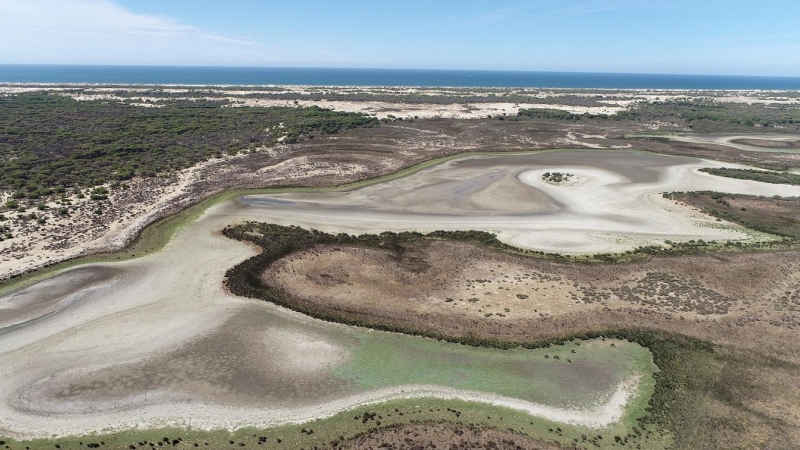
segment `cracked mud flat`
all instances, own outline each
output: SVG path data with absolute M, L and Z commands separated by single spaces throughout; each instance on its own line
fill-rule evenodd
M 665 190 L 714 188 L 734 192 L 797 195 L 799 189 L 702 175 L 693 169 L 713 163 L 633 153 L 552 152 L 544 154 L 456 160 L 402 179 L 346 193 L 254 196 L 213 206 L 157 254 L 119 263 L 82 266 L 1 299 L 2 311 L 26 310 L 7 320 L 0 334 L 0 432 L 21 437 L 78 434 L 102 430 L 175 425 L 207 429 L 273 425 L 325 417 L 355 406 L 399 398 L 429 396 L 470 400 L 515 408 L 538 416 L 590 427 L 604 427 L 619 420 L 637 389 L 638 381 L 653 369 L 647 350 L 622 342 L 614 348 L 587 341 L 571 365 L 542 358 L 553 349 L 500 351 L 481 349 L 325 323 L 264 303 L 232 296 L 220 286 L 225 271 L 253 254 L 253 247 L 221 237 L 217 230 L 240 220 L 257 220 L 309 225 L 324 229 L 368 231 L 390 229 L 487 229 L 514 243 L 561 245 L 543 237 L 559 235 L 552 227 L 563 227 L 569 236 L 589 236 L 598 228 L 602 234 L 650 227 L 662 220 L 685 239 L 721 234 L 741 238 L 742 232 L 700 227 L 705 219 L 668 211 L 654 196 Z M 574 172 L 578 180 L 561 186 L 542 182 L 539 174 L 545 170 Z M 594 240 L 582 238 L 579 248 L 595 248 Z

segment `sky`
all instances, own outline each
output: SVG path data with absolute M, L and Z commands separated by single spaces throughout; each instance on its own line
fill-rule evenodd
M 73 64 L 389 68 L 604 72 L 639 73 L 800 76 L 800 0 L 530 0 L 526 1 L 420 0 L 387 1 L 371 0 L 0 0 L 0 64 Z

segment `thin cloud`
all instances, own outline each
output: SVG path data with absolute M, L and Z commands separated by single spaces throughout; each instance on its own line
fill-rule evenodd
M 19 34 L 40 33 L 47 35 L 79 35 L 110 38 L 125 38 L 138 37 L 201 42 L 208 41 L 232 45 L 258 45 L 253 42 L 206 31 L 171 19 L 132 12 L 108 0 L 0 0 L 0 27 L 6 31 L 14 31 Z
M 490 25 L 518 20 L 524 20 L 528 22 L 536 22 L 553 21 L 618 11 L 671 9 L 692 7 L 692 1 L 684 1 L 678 0 L 656 3 L 649 0 L 620 0 L 616 1 L 602 0 L 584 0 L 570 3 L 563 2 L 537 1 L 521 3 L 489 10 L 474 16 L 459 19 L 453 22 L 456 26 L 472 27 Z M 719 6 L 740 3 L 744 0 L 707 0 L 706 5 L 711 4 Z
M 490 25 L 522 19 L 529 21 L 544 21 L 555 20 L 604 12 L 641 7 L 640 2 L 632 1 L 612 2 L 604 1 L 583 1 L 572 4 L 554 4 L 550 2 L 535 1 L 502 7 L 486 11 L 478 15 L 458 20 L 454 23 L 458 26 L 472 27 Z

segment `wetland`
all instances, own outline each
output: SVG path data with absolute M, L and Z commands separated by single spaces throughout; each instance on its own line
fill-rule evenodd
M 791 101 L 763 93 L 753 105 L 727 93 L 706 93 L 715 99 L 660 101 L 666 92 L 517 93 L 505 100 L 469 96 L 470 105 L 452 105 L 452 93 L 352 93 L 329 101 L 340 113 L 315 107 L 325 92 L 258 93 L 208 89 L 206 103 L 196 103 L 193 90 L 135 89 L 50 86 L 29 94 L 11 86 L 0 89 L 16 128 L 5 129 L 6 144 L 25 143 L 25 161 L 14 160 L 14 145 L 3 147 L 14 170 L 2 173 L 11 190 L 3 191 L 0 326 L 0 439 L 9 448 L 93 448 L 279 446 L 286 448 L 358 448 L 428 442 L 548 449 L 552 446 L 674 448 L 796 447 L 800 440 L 794 407 L 800 400 L 790 386 L 798 382 L 800 262 L 797 251 L 797 138 Z M 87 129 L 62 111 L 88 115 L 103 123 L 103 139 L 93 141 L 94 154 L 59 146 L 60 135 L 20 133 L 25 113 L 45 125 L 55 117 L 74 131 L 67 142 L 83 149 Z M 119 155 L 138 140 L 111 140 L 124 127 L 157 130 L 135 161 Z M 92 173 L 58 169 L 62 156 Z M 176 138 L 188 116 L 199 126 Z M 219 124 L 235 122 L 238 126 L 217 134 Z M 188 152 L 181 141 L 203 144 Z M 754 125 L 742 115 L 766 118 Z M 111 166 L 131 162 L 123 172 Z

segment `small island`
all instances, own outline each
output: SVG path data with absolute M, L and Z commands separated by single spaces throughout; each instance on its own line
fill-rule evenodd
M 565 181 L 569 181 L 574 175 L 569 173 L 552 172 L 545 172 L 542 176 L 542 180 L 552 183 L 560 183 Z

